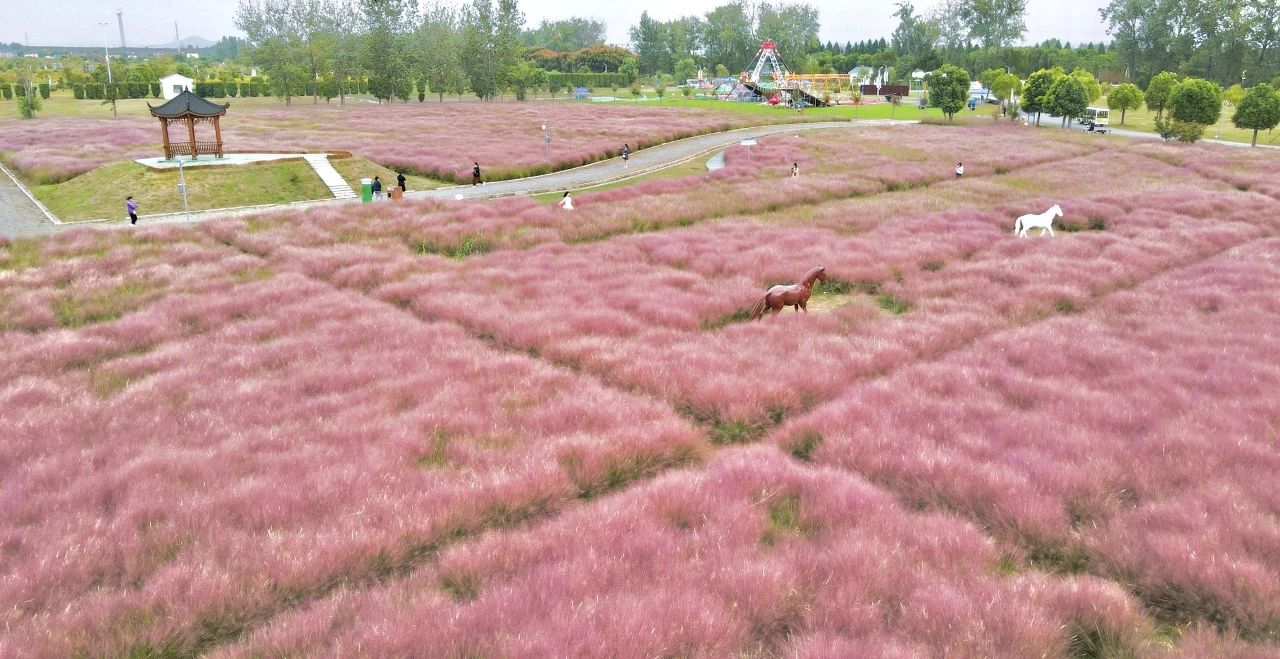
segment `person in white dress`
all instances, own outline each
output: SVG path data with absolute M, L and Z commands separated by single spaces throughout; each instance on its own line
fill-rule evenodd
M 558 205 L 562 207 L 565 210 L 570 211 L 574 210 L 573 201 L 568 191 L 566 191 Z

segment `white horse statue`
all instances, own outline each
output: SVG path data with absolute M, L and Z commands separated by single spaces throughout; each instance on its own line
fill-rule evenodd
M 1064 213 L 1059 205 L 1056 204 L 1042 214 L 1030 214 L 1021 216 L 1016 220 L 1014 230 L 1018 237 L 1027 237 L 1028 230 L 1032 228 L 1041 228 L 1041 237 L 1047 231 L 1050 236 L 1054 235 L 1052 227 L 1052 223 L 1055 217 L 1061 217 Z

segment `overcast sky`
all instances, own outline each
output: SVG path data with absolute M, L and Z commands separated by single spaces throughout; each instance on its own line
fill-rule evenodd
M 236 0 L 56 0 L 40 3 L 24 0 L 0 0 L 0 42 L 29 42 L 33 45 L 99 45 L 108 34 L 112 47 L 120 45 L 114 10 L 123 9 L 127 42 L 133 46 L 172 42 L 176 19 L 182 37 L 198 36 L 213 40 L 225 35 L 238 34 L 233 21 Z M 544 18 L 552 20 L 577 15 L 606 21 L 610 43 L 626 43 L 630 26 L 636 23 L 643 8 L 655 18 L 665 20 L 684 15 L 705 13 L 725 0 L 646 0 L 642 2 L 602 2 L 598 0 L 522 0 L 521 6 L 531 27 Z M 1052 0 L 1028 0 L 1026 41 L 1034 43 L 1053 36 L 1072 43 L 1106 40 L 1105 30 L 1097 11 L 1106 0 L 1084 0 L 1068 3 Z M 892 2 L 864 0 L 810 0 L 821 13 L 820 37 L 825 41 L 852 41 L 889 36 L 896 24 Z M 917 0 L 917 12 L 925 14 L 936 4 L 936 0 Z M 109 27 L 98 26 L 98 22 L 110 22 Z

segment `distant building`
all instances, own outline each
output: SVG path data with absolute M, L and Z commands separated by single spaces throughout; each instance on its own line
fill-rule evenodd
M 176 73 L 160 79 L 162 97 L 166 100 L 170 100 L 184 91 L 192 91 L 193 79 Z

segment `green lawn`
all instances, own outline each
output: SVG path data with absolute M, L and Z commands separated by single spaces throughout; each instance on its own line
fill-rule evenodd
M 131 161 L 104 166 L 60 184 L 33 186 L 33 193 L 62 221 L 79 221 L 107 218 L 125 218 L 124 197 L 130 194 L 139 203 L 139 215 L 182 211 L 182 197 L 178 190 L 179 174 L 177 170 L 153 170 Z M 299 159 L 247 165 L 186 168 L 186 178 L 190 210 L 198 210 L 329 198 L 331 194 L 307 163 Z
M 1235 107 L 1225 103 L 1218 124 L 1207 126 L 1203 138 L 1245 143 L 1250 143 L 1253 131 L 1236 128 L 1231 122 L 1231 117 L 1235 111 Z M 1125 122 L 1121 124 L 1119 112 L 1112 112 L 1109 123 L 1110 127 L 1154 133 L 1155 113 L 1145 108 L 1138 110 L 1131 110 L 1125 113 Z M 1280 131 L 1273 130 L 1268 132 L 1258 132 L 1258 144 L 1280 145 Z M 1092 104 L 1096 106 L 1106 107 L 1106 97 Z M 1217 136 L 1220 128 L 1220 137 Z
M 367 159 L 357 156 L 347 158 L 331 158 L 330 162 L 354 190 L 359 191 L 362 178 L 380 177 L 386 188 L 395 184 L 397 172 Z M 441 181 L 415 175 L 406 175 L 406 185 L 409 191 L 434 189 L 446 184 Z

